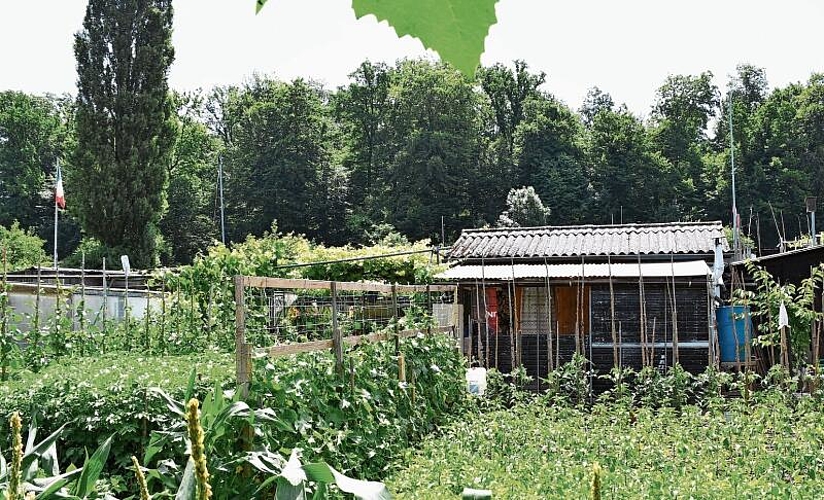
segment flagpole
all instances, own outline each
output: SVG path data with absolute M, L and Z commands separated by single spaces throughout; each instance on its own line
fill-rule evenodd
M 58 203 L 57 198 L 58 197 L 54 196 L 54 234 L 53 257 L 53 266 L 55 270 L 57 270 L 58 262 L 58 245 L 57 241 L 58 237 Z M 57 179 L 61 178 L 60 177 L 60 169 L 59 158 L 57 161 Z

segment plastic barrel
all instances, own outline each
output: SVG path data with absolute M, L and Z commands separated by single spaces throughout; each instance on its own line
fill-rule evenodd
M 742 362 L 746 361 L 746 345 L 747 339 L 752 339 L 753 333 L 753 328 L 748 307 L 741 305 L 735 306 L 721 306 L 716 311 L 716 316 L 718 328 L 719 342 L 721 362 L 734 362 L 738 361 Z M 738 348 L 738 352 L 736 356 L 736 345 Z

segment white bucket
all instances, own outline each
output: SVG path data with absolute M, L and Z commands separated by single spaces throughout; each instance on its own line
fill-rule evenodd
M 487 383 L 486 379 L 487 371 L 485 368 L 469 368 L 466 373 L 467 389 L 470 394 L 479 395 L 483 395 L 485 391 Z

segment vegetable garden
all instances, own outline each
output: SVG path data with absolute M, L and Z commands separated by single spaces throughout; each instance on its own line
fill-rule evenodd
M 10 327 L 14 313 L 1 296 L 4 380 L 0 386 L 0 413 L 10 424 L 0 427 L 0 488 L 6 499 L 41 498 L 173 499 L 328 498 L 420 498 L 458 498 L 465 489 L 489 490 L 494 498 L 815 498 L 822 485 L 821 468 L 824 463 L 824 394 L 814 369 L 795 373 L 777 365 L 763 379 L 748 371 L 737 375 L 710 370 L 695 377 L 676 366 L 665 374 L 649 366 L 637 373 L 624 367 L 607 374 L 590 374 L 590 364 L 581 356 L 549 373 L 538 396 L 523 389 L 531 384 L 522 368 L 506 376 L 491 370 L 485 396 L 468 396 L 464 379 L 466 363 L 447 327 L 454 296 L 447 287 L 374 284 L 366 281 L 428 282 L 434 267 L 425 253 L 389 260 L 286 267 L 271 262 L 308 261 L 301 239 L 274 237 L 250 241 L 230 251 L 219 247 L 189 267 L 157 274 L 165 293 L 163 311 L 132 322 L 87 323 L 85 332 L 65 315 L 42 319 L 39 339 Z M 605 379 L 610 389 L 600 395 L 591 393 L 590 375 Z M 322 249 L 314 260 L 326 262 L 332 250 Z M 305 280 L 327 277 L 359 283 Z M 237 384 L 244 369 L 249 377 Z

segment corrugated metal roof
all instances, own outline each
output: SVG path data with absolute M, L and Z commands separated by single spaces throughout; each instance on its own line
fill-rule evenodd
M 546 257 L 669 254 L 710 254 L 714 252 L 716 239 L 721 239 L 725 252 L 728 248 L 721 221 L 709 222 L 682 222 L 647 224 L 600 225 L 480 229 L 465 230 L 452 247 L 449 257 L 453 259 L 508 258 L 542 258 Z
M 583 273 L 583 278 L 608 278 L 611 274 L 612 278 L 637 278 L 641 276 L 646 278 L 679 277 L 705 277 L 711 275 L 711 270 L 704 260 L 691 261 L 644 263 L 639 264 L 635 263 L 589 264 L 550 264 L 480 265 L 457 265 L 435 277 L 446 280 L 473 280 L 508 281 L 513 279 L 550 278 L 581 278 Z

